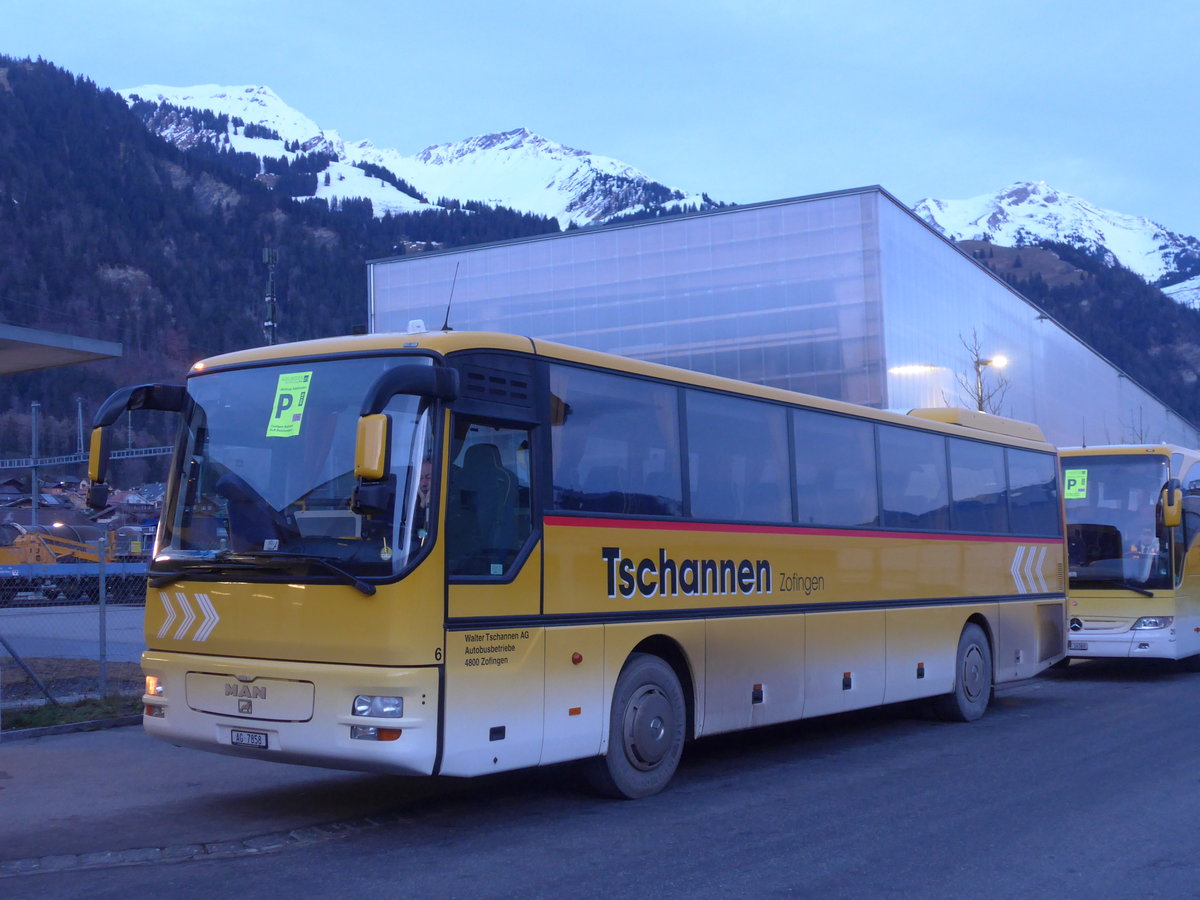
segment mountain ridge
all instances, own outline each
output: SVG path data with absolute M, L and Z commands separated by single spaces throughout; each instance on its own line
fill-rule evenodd
M 557 219 L 561 228 L 600 224 L 610 218 L 663 209 L 708 208 L 719 206 L 707 196 L 667 186 L 627 163 L 555 142 L 524 127 L 432 145 L 410 155 L 363 140 L 346 142 L 337 131 L 321 129 L 313 120 L 290 107 L 270 87 L 203 85 L 184 87 L 145 85 L 118 91 L 150 128 L 181 149 L 193 150 L 202 143 L 222 152 L 251 153 L 261 158 L 283 158 L 292 163 L 315 153 L 333 157 L 312 169 L 317 179 L 309 196 L 335 203 L 358 198 L 370 199 L 377 215 L 447 206 L 442 201 L 488 203 Z M 413 189 L 407 193 L 385 178 L 364 174 L 364 166 L 387 172 Z
M 625 162 L 555 142 L 524 127 L 435 144 L 409 155 L 365 141 L 345 142 L 336 130 L 324 130 L 265 86 L 199 85 L 187 88 L 147 85 L 120 92 L 132 106 L 147 102 L 157 104 L 155 112 L 141 111 L 149 127 L 181 149 L 194 149 L 200 144 L 264 158 L 284 157 L 297 166 L 306 155 L 323 154 L 333 158 L 305 164 L 310 196 L 335 204 L 354 198 L 369 198 L 375 215 L 418 211 L 476 202 L 552 217 L 563 228 L 601 224 L 633 217 L 723 206 L 705 194 L 671 188 Z M 1044 241 L 1061 242 L 1101 256 L 1110 265 L 1123 265 L 1185 306 L 1200 307 L 1200 240 L 1171 231 L 1147 218 L 1109 210 L 1041 182 L 1016 182 L 995 192 L 958 200 L 923 198 L 911 208 L 932 227 L 955 242 L 985 240 L 1000 246 L 1022 246 Z M 214 121 L 204 127 L 205 109 Z
M 1106 256 L 1106 262 L 1130 269 L 1148 283 L 1163 287 L 1178 284 L 1200 273 L 1200 239 L 1175 233 L 1147 218 L 1106 209 L 1040 182 L 1017 182 L 998 191 L 960 200 L 922 199 L 912 208 L 916 214 L 952 241 L 986 241 L 1003 246 L 1018 246 L 1044 241 L 1058 242 Z

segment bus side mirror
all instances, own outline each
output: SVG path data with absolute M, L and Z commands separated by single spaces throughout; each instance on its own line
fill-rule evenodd
M 385 413 L 360 416 L 357 426 L 354 473 L 357 481 L 354 491 L 351 505 L 354 512 L 360 515 L 373 515 L 384 514 L 391 506 L 394 494 L 394 479 L 389 477 L 388 468 L 390 432 L 390 419 Z
M 357 426 L 354 473 L 356 478 L 368 481 L 381 481 L 387 474 L 387 453 L 389 430 L 389 418 L 386 414 L 378 413 L 359 417 Z
M 95 414 L 89 448 L 88 474 L 91 484 L 86 502 L 90 509 L 102 510 L 107 507 L 108 487 L 105 481 L 110 452 L 110 440 L 108 429 L 128 410 L 155 410 L 171 412 L 185 412 L 189 401 L 185 387 L 181 385 L 145 384 L 121 389 L 110 395 Z
M 109 430 L 100 426 L 92 430 L 89 447 L 88 477 L 91 483 L 89 487 L 86 502 L 89 509 L 102 510 L 108 507 L 108 486 L 105 481 L 111 441 Z
M 1176 479 L 1170 479 L 1164 487 L 1160 499 L 1164 526 L 1170 528 L 1179 526 L 1182 521 L 1182 493 L 1180 482 Z

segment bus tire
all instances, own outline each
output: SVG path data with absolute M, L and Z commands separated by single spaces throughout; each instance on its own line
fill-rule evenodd
M 993 689 L 993 669 L 991 648 L 983 629 L 975 623 L 968 623 L 961 633 L 956 655 L 954 688 L 951 692 L 934 699 L 934 710 L 938 717 L 946 721 L 969 722 L 979 719 L 987 709 Z
M 628 659 L 617 680 L 610 713 L 610 727 L 607 753 L 586 762 L 584 772 L 594 789 L 606 796 L 622 799 L 638 799 L 660 792 L 672 778 L 681 757 L 685 737 L 686 707 L 680 682 L 670 665 L 657 656 L 635 652 Z

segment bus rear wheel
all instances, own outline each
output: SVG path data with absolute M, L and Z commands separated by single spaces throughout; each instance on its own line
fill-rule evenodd
M 950 693 L 934 699 L 934 712 L 942 719 L 948 721 L 968 722 L 979 719 L 987 709 L 993 689 L 993 670 L 991 648 L 983 629 L 975 623 L 968 623 L 961 633 L 956 655 L 954 688 Z
M 594 788 L 605 796 L 627 799 L 637 799 L 659 793 L 671 779 L 681 758 L 685 735 L 686 707 L 680 682 L 672 668 L 661 658 L 650 654 L 636 653 L 631 655 L 618 678 L 612 701 L 608 747 L 606 754 L 585 762 L 585 775 Z

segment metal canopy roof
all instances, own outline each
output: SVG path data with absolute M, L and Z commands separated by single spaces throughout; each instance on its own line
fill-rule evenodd
M 32 371 L 120 357 L 124 352 L 121 343 L 81 337 L 4 324 L 0 324 L 0 375 Z

